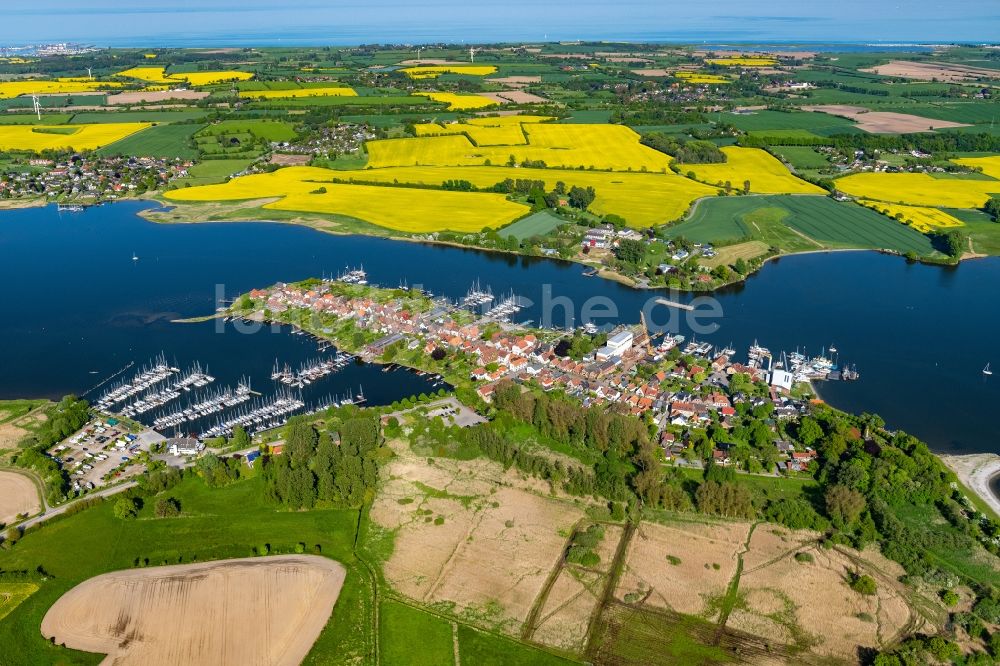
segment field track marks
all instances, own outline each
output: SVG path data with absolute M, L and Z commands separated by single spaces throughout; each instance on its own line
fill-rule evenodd
M 720 614 L 714 644 L 718 645 L 720 641 L 730 614 L 737 599 L 740 581 L 743 570 L 744 555 L 750 550 L 750 545 L 753 534 L 756 528 L 760 523 L 755 521 L 750 527 L 741 549 L 737 554 L 737 567 L 732 579 L 729 584 L 720 610 Z
M 449 624 L 451 625 L 453 645 L 453 654 L 454 666 L 461 666 L 460 651 L 458 633 L 458 626 L 456 622 L 453 621 Z
M 822 248 L 826 248 L 827 246 L 793 227 L 786 225 L 787 228 L 793 233 L 799 236 L 809 242 L 814 244 L 818 247 Z
M 534 601 L 522 628 L 521 636 L 523 640 L 530 640 L 541 621 L 540 616 L 553 586 L 564 568 L 567 555 L 573 539 L 585 521 L 581 518 L 574 526 L 564 545 L 561 555 L 546 579 L 541 590 Z
M 433 583 L 424 594 L 422 600 L 425 603 L 429 603 L 437 589 L 442 583 L 446 575 L 450 570 L 457 555 L 463 544 L 467 542 L 478 527 L 484 518 L 483 512 L 478 512 L 475 519 L 466 531 L 463 539 L 458 542 L 439 572 Z
M 586 634 L 586 647 L 583 654 L 594 655 L 599 647 L 592 643 L 596 627 L 605 608 L 614 601 L 614 595 L 625 566 L 629 544 L 637 528 L 636 523 L 629 521 L 625 525 L 609 570 L 604 590 L 591 616 Z

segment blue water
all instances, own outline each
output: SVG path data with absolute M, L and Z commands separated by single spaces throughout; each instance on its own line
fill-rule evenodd
M 585 40 L 661 42 L 842 42 L 987 41 L 1000 34 L 1000 11 L 992 0 L 960 0 L 945 4 L 927 0 L 912 0 L 904 4 L 862 2 L 810 3 L 776 0 L 764 4 L 733 0 L 715 0 L 710 4 L 665 2 L 661 0 L 623 0 L 614 4 L 603 0 L 507 0 L 503 2 L 475 3 L 440 0 L 413 2 L 406 0 L 343 0 L 334 3 L 322 0 L 249 0 L 175 1 L 164 4 L 127 0 L 99 5 L 43 0 L 7 0 L 0 25 L 0 43 L 28 43 L 42 41 L 77 41 L 109 46 L 178 47 L 449 43 L 474 43 Z
M 641 308 L 650 307 L 648 325 L 663 325 L 691 337 L 697 323 L 649 301 L 662 293 L 634 290 L 612 282 L 583 276 L 579 264 L 356 236 L 331 236 L 302 227 L 265 223 L 220 223 L 189 225 L 155 225 L 133 214 L 148 204 L 128 202 L 59 215 L 53 207 L 0 212 L 0 284 L 5 285 L 0 323 L 0 397 L 53 396 L 82 391 L 132 360 L 140 362 L 161 351 L 183 364 L 199 359 L 225 383 L 251 373 L 256 384 L 266 385 L 275 359 L 297 363 L 317 353 L 307 338 L 266 330 L 245 336 L 230 326 L 217 333 L 214 323 L 190 325 L 168 323 L 170 319 L 212 313 L 220 293 L 230 298 L 251 288 L 338 272 L 346 266 L 363 264 L 372 282 L 390 287 L 405 283 L 458 299 L 476 279 L 498 294 L 513 292 L 532 302 L 518 317 L 555 326 L 580 325 L 586 313 L 613 312 L 595 323 L 638 322 Z M 771 263 L 745 284 L 715 296 L 722 317 L 700 322 L 718 330 L 698 333 L 698 338 L 735 346 L 741 358 L 754 339 L 774 350 L 820 352 L 823 346 L 836 345 L 841 363 L 857 363 L 862 381 L 820 385 L 823 397 L 844 410 L 879 412 L 891 426 L 911 431 L 942 452 L 998 451 L 998 438 L 992 406 L 1000 403 L 1000 382 L 981 373 L 987 361 L 1000 370 L 1000 292 L 1000 259 L 968 261 L 956 269 L 907 264 L 902 259 L 869 252 L 842 252 L 788 257 Z M 425 381 L 408 372 L 382 373 L 377 368 L 357 367 L 354 375 L 336 375 L 313 393 L 345 391 L 360 382 L 375 402 L 428 389 Z M 669 296 L 688 303 L 690 294 Z

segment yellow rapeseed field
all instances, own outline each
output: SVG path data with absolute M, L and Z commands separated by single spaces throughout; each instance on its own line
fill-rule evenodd
M 1000 156 L 995 156 L 972 158 L 960 158 L 953 160 L 957 164 L 969 167 L 981 169 L 984 174 L 1000 180 Z M 998 192 L 995 188 L 993 191 Z
M 715 185 L 729 181 L 733 188 L 742 189 L 746 180 L 750 180 L 750 192 L 761 194 L 826 194 L 825 190 L 796 177 L 777 159 L 762 149 L 728 146 L 721 149 L 727 155 L 727 162 L 716 164 L 686 164 L 678 165 L 683 173 L 694 172 L 697 180 Z
M 127 77 L 160 84 L 178 84 L 187 83 L 193 86 L 200 86 L 233 80 L 247 80 L 253 78 L 253 73 L 235 70 L 192 72 L 173 74 L 165 74 L 165 66 L 144 66 L 135 67 L 119 72 L 116 76 Z
M 765 57 L 728 57 L 724 58 L 713 58 L 704 60 L 708 64 L 731 67 L 767 67 L 775 65 L 778 63 L 777 59 Z
M 1000 181 L 945 178 L 935 178 L 925 173 L 859 173 L 836 179 L 835 185 L 838 190 L 853 196 L 877 201 L 918 206 L 956 208 L 981 208 L 992 194 L 1000 193 Z
M 48 149 L 61 150 L 65 149 L 82 150 L 94 149 L 105 146 L 148 127 L 152 123 L 103 123 L 99 124 L 57 125 L 34 126 L 30 125 L 0 125 L 0 150 L 22 150 L 39 152 Z
M 166 83 L 164 84 L 176 83 L 176 81 L 166 77 L 165 72 L 165 67 L 161 66 L 143 66 L 139 67 L 134 67 L 117 73 L 116 76 L 137 79 L 154 83 Z
M 54 80 L 24 80 L 0 82 L 0 99 L 17 97 L 22 95 L 41 94 L 69 94 L 87 92 L 94 92 L 104 89 L 120 87 L 120 83 L 104 81 L 92 81 L 88 79 L 58 79 Z
M 683 82 L 695 85 L 720 85 L 731 84 L 731 81 L 723 76 L 698 72 L 693 72 L 682 71 L 674 73 L 674 76 Z
M 424 233 L 447 230 L 477 233 L 485 227 L 498 228 L 527 213 L 529 207 L 507 200 L 502 194 L 458 192 L 323 182 L 335 177 L 344 178 L 350 173 L 311 167 L 289 167 L 270 173 L 238 177 L 224 184 L 186 188 L 169 191 L 164 195 L 170 200 L 194 202 L 282 197 L 278 201 L 266 204 L 265 208 L 280 210 L 344 215 L 390 229 L 414 233 Z M 314 193 L 324 187 L 326 192 Z
M 521 126 L 522 124 L 544 122 L 553 118 L 545 116 L 506 116 L 493 118 L 475 118 L 462 122 L 448 123 L 444 124 L 428 123 L 416 124 L 414 127 L 417 137 L 436 136 L 454 134 L 465 134 L 478 146 L 505 145 L 523 145 L 527 143 L 527 138 Z
M 477 76 L 486 76 L 494 73 L 498 70 L 495 66 L 481 65 L 430 65 L 426 66 L 421 66 L 407 67 L 400 70 L 412 79 L 429 79 L 436 78 L 446 73 Z
M 269 99 L 295 98 L 325 96 L 357 96 L 356 91 L 348 87 L 331 87 L 300 88 L 285 90 L 249 90 L 240 92 L 240 96 L 246 98 Z
M 452 135 L 384 140 L 368 142 L 369 166 L 376 168 L 399 166 L 459 166 L 506 165 L 512 154 L 518 164 L 524 160 L 543 161 L 549 167 L 594 169 L 624 171 L 642 171 L 663 172 L 668 170 L 670 157 L 641 144 L 639 135 L 629 128 L 620 125 L 531 123 L 521 125 L 528 141 L 527 145 L 474 146 L 465 135 Z
M 561 180 L 567 188 L 574 186 L 595 188 L 596 198 L 589 209 L 599 214 L 613 213 L 622 216 L 632 227 L 643 228 L 663 224 L 681 218 L 692 202 L 698 198 L 716 195 L 717 189 L 688 179 L 673 173 L 629 173 L 575 170 L 512 168 L 499 166 L 437 167 L 420 167 L 389 168 L 339 172 L 341 178 L 353 178 L 362 182 L 393 182 L 438 185 L 448 180 L 466 180 L 478 187 L 489 187 L 509 178 L 542 180 L 549 191 Z
M 462 94 L 439 92 L 416 92 L 413 94 L 427 97 L 435 101 L 448 104 L 448 111 L 457 111 L 475 109 L 479 109 L 497 105 L 496 101 L 479 95 L 471 94 Z
M 185 80 L 193 86 L 201 86 L 235 80 L 241 81 L 253 78 L 254 74 L 249 72 L 234 70 L 228 70 L 226 71 L 206 71 L 172 74 L 168 75 L 168 79 L 179 80 Z
M 951 215 L 935 208 L 895 204 L 866 200 L 858 200 L 859 203 L 900 221 L 924 233 L 933 232 L 956 227 L 964 226 L 963 222 Z

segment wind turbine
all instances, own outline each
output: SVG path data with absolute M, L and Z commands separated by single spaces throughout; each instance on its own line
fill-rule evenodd
M 469 50 L 470 58 L 470 62 L 474 63 L 474 57 L 475 51 L 476 49 L 474 47 L 470 46 Z
M 88 67 L 87 69 L 88 73 L 88 76 L 90 80 L 93 80 L 92 72 L 92 68 Z
M 419 63 L 421 55 L 422 47 L 418 47 L 417 50 L 417 60 Z
M 33 107 L 39 121 L 41 118 L 41 114 L 40 112 L 41 108 L 38 96 L 33 91 L 32 95 Z

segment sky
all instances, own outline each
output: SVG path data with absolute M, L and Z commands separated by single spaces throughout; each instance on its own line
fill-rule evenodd
M 359 0 L 152 0 L 0 0 L 0 45 L 69 41 L 109 46 L 334 45 L 368 43 L 476 42 L 563 40 L 691 41 L 910 42 L 1000 41 L 1000 0 L 711 0 L 700 2 L 689 0 Z

